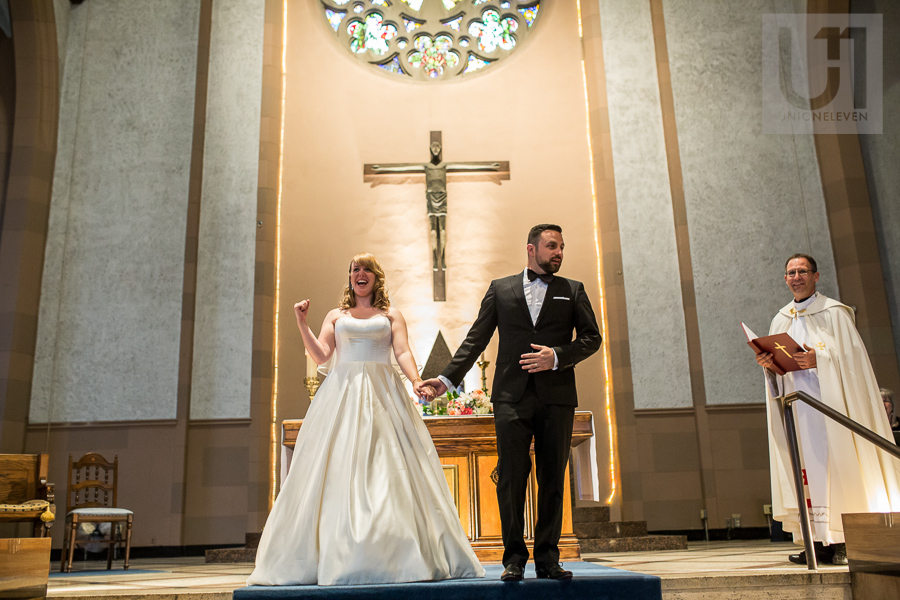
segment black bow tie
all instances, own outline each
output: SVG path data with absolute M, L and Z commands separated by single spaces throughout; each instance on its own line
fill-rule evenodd
M 530 269 L 527 269 L 526 273 L 528 280 L 533 282 L 536 278 L 540 278 L 544 282 L 548 284 L 554 279 L 554 275 L 550 273 L 539 274 Z

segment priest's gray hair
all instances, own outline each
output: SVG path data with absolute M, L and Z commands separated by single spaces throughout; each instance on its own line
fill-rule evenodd
M 893 391 L 887 388 L 880 388 L 880 393 L 884 402 L 889 402 L 893 408 L 894 404 L 893 395 L 894 397 Z

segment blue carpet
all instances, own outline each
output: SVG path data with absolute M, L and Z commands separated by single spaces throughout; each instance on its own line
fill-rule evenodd
M 75 571 L 68 573 L 54 571 L 50 571 L 49 578 L 62 577 L 95 576 L 113 575 L 136 574 L 163 573 L 167 571 L 154 570 L 132 569 L 124 570 L 120 567 L 116 568 L 115 564 L 112 570 L 101 569 L 93 570 Z
M 235 590 L 234 600 L 314 599 L 325 600 L 392 600 L 400 598 L 404 600 L 461 600 L 484 599 L 509 600 L 554 600 L 566 598 L 589 598 L 593 600 L 661 600 L 661 580 L 655 576 L 645 575 L 589 563 L 564 563 L 566 569 L 573 571 L 575 578 L 569 581 L 555 581 L 535 578 L 534 565 L 528 564 L 524 582 L 501 582 L 502 565 L 485 565 L 486 575 L 483 579 L 462 579 L 445 581 L 357 586 L 253 586 Z

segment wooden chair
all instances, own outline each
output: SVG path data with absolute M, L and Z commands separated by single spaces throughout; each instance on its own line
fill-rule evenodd
M 108 544 L 107 570 L 110 570 L 117 545 L 125 543 L 123 569 L 128 570 L 133 520 L 133 511 L 117 507 L 118 461 L 117 455 L 111 464 L 102 456 L 95 453 L 88 453 L 76 462 L 69 455 L 68 479 L 66 497 L 67 510 L 60 572 L 71 572 L 75 546 L 91 543 Z M 76 535 L 80 525 L 89 523 L 98 525 L 106 523 L 110 524 L 108 534 L 97 539 L 77 540 Z M 123 524 L 125 529 L 123 540 L 119 530 L 119 524 Z
M 0 522 L 32 522 L 34 526 L 34 536 L 39 537 L 46 537 L 50 527 L 55 519 L 56 510 L 53 484 L 47 481 L 49 458 L 48 454 L 0 454 Z

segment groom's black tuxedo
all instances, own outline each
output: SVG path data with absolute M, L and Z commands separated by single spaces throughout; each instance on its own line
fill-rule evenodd
M 534 437 L 536 473 L 539 491 L 534 553 L 535 564 L 554 565 L 559 559 L 558 543 L 561 527 L 565 467 L 568 461 L 574 411 L 577 401 L 574 365 L 597 351 L 602 341 L 594 313 L 582 283 L 556 276 L 548 285 L 540 313 L 533 324 L 524 291 L 524 273 L 492 281 L 482 303 L 479 313 L 465 340 L 442 375 L 455 385 L 459 383 L 486 347 L 495 329 L 499 329 L 499 345 L 492 390 L 498 445 L 498 497 L 505 550 L 503 564 L 525 564 L 529 555 L 523 539 L 525 490 L 531 466 L 530 447 Z M 551 347 L 559 360 L 557 369 L 530 374 L 519 364 L 522 355 L 535 351 L 531 344 Z
M 455 385 L 460 382 L 489 342 L 495 329 L 499 329 L 500 337 L 493 384 L 492 402 L 518 402 L 524 392 L 529 375 L 519 363 L 522 354 L 533 352 L 531 344 L 549 346 L 557 353 L 558 370 L 538 372 L 534 376 L 535 389 L 544 401 L 551 404 L 578 405 L 573 366 L 600 349 L 601 339 L 594 313 L 582 283 L 557 276 L 550 282 L 537 322 L 533 324 L 525 298 L 522 273 L 492 281 L 483 301 L 479 313 L 466 338 L 442 374 Z

